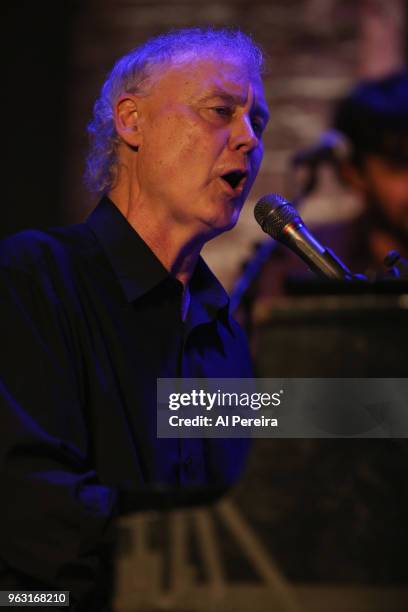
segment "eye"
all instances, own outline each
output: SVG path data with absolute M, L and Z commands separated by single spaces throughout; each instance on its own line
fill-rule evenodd
M 217 114 L 221 116 L 230 117 L 233 115 L 233 108 L 228 106 L 216 106 L 218 107 L 213 107 L 212 110 Z
M 262 119 L 254 118 L 251 120 L 251 124 L 255 134 L 258 136 L 262 135 L 263 132 L 265 127 L 264 123 Z

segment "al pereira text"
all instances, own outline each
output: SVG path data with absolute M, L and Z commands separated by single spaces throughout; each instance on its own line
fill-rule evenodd
M 231 427 L 278 427 L 278 419 L 261 416 L 262 417 L 253 417 L 245 418 L 238 415 L 221 415 L 214 419 L 211 417 L 200 415 L 191 418 L 183 417 L 176 415 L 169 416 L 169 424 L 173 427 Z

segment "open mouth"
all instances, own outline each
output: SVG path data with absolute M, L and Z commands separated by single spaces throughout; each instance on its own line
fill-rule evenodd
M 235 170 L 227 173 L 221 176 L 222 179 L 229 184 L 232 189 L 236 189 L 238 186 L 242 186 L 247 176 L 247 173 L 239 170 Z

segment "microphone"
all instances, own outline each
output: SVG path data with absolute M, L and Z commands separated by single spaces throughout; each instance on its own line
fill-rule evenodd
M 352 280 L 353 275 L 341 260 L 328 248 L 321 245 L 308 230 L 298 213 L 291 204 L 278 194 L 267 194 L 261 198 L 255 206 L 254 215 L 256 220 L 265 232 L 289 248 L 305 261 L 309 268 L 319 276 L 324 278 L 338 280 Z

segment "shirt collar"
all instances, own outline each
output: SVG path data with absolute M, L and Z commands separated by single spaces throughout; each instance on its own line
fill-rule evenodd
M 136 300 L 166 279 L 172 278 L 163 265 L 122 214 L 118 208 L 108 197 L 104 196 L 95 209 L 86 220 L 86 224 L 90 227 L 105 252 L 114 273 L 126 297 L 129 302 Z M 191 301 L 189 314 L 187 319 L 189 327 L 208 322 L 220 316 L 228 323 L 229 317 L 229 297 L 222 286 L 200 256 L 190 282 Z
M 96 236 L 108 259 L 115 275 L 128 301 L 133 301 L 142 296 L 169 276 L 168 272 L 150 249 L 128 222 L 114 203 L 105 196 L 101 200 L 95 209 L 85 221 Z

